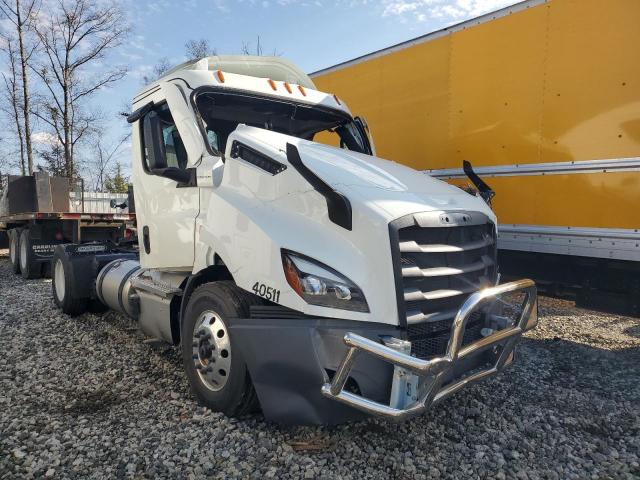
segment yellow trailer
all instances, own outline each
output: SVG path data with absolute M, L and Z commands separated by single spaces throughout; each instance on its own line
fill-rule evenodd
M 500 221 L 499 240 L 502 272 L 509 274 L 528 274 L 549 285 L 578 287 L 581 302 L 640 312 L 640 0 L 530 0 L 311 74 L 319 89 L 335 93 L 367 119 L 379 156 L 390 158 L 461 186 L 469 183 L 461 169 L 462 160 L 469 160 L 479 175 L 497 192 L 493 205 Z

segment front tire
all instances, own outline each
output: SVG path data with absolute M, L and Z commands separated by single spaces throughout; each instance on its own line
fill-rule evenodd
M 183 363 L 193 394 L 201 404 L 215 411 L 222 412 L 229 416 L 241 416 L 256 409 L 258 402 L 247 368 L 245 361 L 230 332 L 229 325 L 229 318 L 247 318 L 251 304 L 259 303 L 259 299 L 227 281 L 203 284 L 195 290 L 189 298 L 182 327 L 181 344 Z

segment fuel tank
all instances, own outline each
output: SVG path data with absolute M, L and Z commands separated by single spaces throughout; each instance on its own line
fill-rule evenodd
M 136 277 L 141 274 L 142 270 L 139 261 L 128 259 L 117 259 L 107 264 L 99 273 L 96 279 L 96 292 L 99 300 L 113 310 L 120 312 L 134 319 L 138 318 L 140 309 L 138 296 L 132 288 L 131 282 Z

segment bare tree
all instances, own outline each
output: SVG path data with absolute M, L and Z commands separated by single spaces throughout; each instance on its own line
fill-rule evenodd
M 242 46 L 241 51 L 243 55 L 252 55 L 263 56 L 264 54 L 263 46 L 262 46 L 260 37 L 258 34 L 256 44 L 254 52 L 251 50 L 250 43 L 245 41 L 242 42 Z M 274 48 L 271 56 L 280 56 L 283 54 Z
M 217 55 L 216 49 L 211 47 L 207 39 L 200 39 L 198 40 L 190 40 L 186 42 L 185 47 L 185 53 L 189 61 L 196 60 L 203 58 L 208 56 Z
M 26 175 L 26 154 L 21 107 L 22 101 L 19 85 L 20 81 L 18 67 L 18 50 L 9 36 L 4 39 L 5 44 L 3 48 L 6 55 L 9 69 L 8 74 L 2 73 L 5 87 L 3 107 L 2 108 L 11 119 L 14 124 L 15 130 L 20 152 L 20 169 L 22 175 Z
M 185 43 L 185 54 L 189 62 L 190 61 L 198 60 L 205 57 L 213 55 L 217 55 L 216 49 L 211 47 L 207 39 L 200 39 L 198 40 L 190 40 Z M 169 59 L 166 57 L 161 57 L 153 67 L 152 72 L 148 75 L 143 76 L 142 79 L 144 85 L 151 83 L 164 75 L 172 66 Z
M 37 117 L 50 126 L 53 130 L 63 148 L 66 175 L 71 177 L 76 173 L 74 150 L 79 142 L 90 132 L 92 123 L 95 119 L 86 109 L 86 101 L 99 90 L 125 77 L 126 67 L 118 67 L 99 73 L 90 73 L 90 66 L 105 58 L 109 51 L 121 45 L 128 32 L 123 13 L 116 3 L 94 2 L 90 0 L 57 0 L 57 9 L 51 13 L 50 19 L 37 25 L 37 33 L 41 43 L 44 55 L 44 63 L 35 66 L 33 70 L 45 85 L 47 94 L 42 106 L 36 113 Z
M 0 149 L 0 171 L 2 172 L 0 175 L 0 191 L 1 189 L 3 176 L 11 172 L 14 172 L 16 167 L 20 168 L 21 167 L 16 160 L 16 152 L 6 149 L 6 143 L 4 137 L 0 137 L 0 144 L 3 148 Z
M 122 146 L 130 139 L 131 134 L 128 133 L 114 143 L 110 143 L 101 137 L 96 140 L 94 147 L 94 156 L 93 167 L 94 187 L 95 191 L 105 191 L 105 183 L 109 178 L 109 172 L 111 168 L 111 164 L 121 151 Z
M 142 77 L 143 83 L 145 85 L 154 81 L 163 76 L 171 67 L 171 63 L 167 57 L 162 57 L 154 66 L 150 75 L 146 75 Z
M 245 41 L 242 42 L 242 48 L 241 50 L 243 55 L 254 55 L 261 56 L 262 54 L 262 48 L 260 42 L 260 36 L 257 36 L 257 41 L 256 46 L 255 53 L 251 52 L 250 50 L 249 43 Z
M 20 74 L 19 78 L 21 90 L 22 121 L 24 130 L 24 137 L 20 139 L 21 145 L 21 154 L 24 154 L 23 148 L 25 148 L 29 175 L 33 174 L 33 159 L 30 117 L 31 113 L 29 83 L 29 73 L 28 66 L 32 56 L 37 47 L 37 42 L 29 42 L 28 37 L 34 30 L 36 20 L 40 7 L 40 0 L 27 0 L 22 5 L 20 0 L 0 0 L 0 11 L 14 26 L 18 44 L 18 55 L 20 66 Z

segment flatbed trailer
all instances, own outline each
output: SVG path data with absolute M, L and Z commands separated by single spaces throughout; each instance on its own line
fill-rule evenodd
M 66 243 L 87 244 L 84 248 L 96 248 L 100 245 L 109 244 L 117 245 L 133 242 L 135 219 L 135 213 L 129 211 L 128 194 L 105 194 L 84 192 L 81 187 L 77 192 L 68 187 L 73 183 L 66 178 L 37 173 L 33 176 L 20 176 L 6 177 L 2 179 L 2 196 L 0 202 L 0 232 L 6 233 L 8 239 L 10 258 L 14 273 L 21 273 L 24 278 L 37 278 L 48 275 L 50 271 L 49 264 L 57 245 Z

